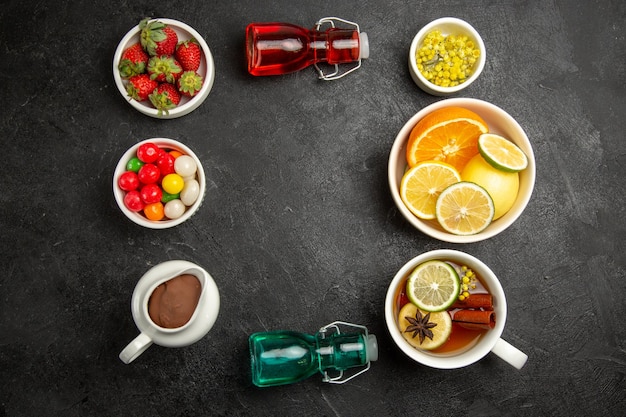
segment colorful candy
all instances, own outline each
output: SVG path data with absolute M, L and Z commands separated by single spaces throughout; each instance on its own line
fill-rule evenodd
M 149 163 L 145 163 L 139 170 L 137 174 L 140 182 L 144 184 L 149 184 L 156 183 L 160 178 L 161 174 L 159 169 L 156 165 Z
M 137 151 L 137 155 L 131 158 L 126 165 L 126 171 L 119 176 L 117 183 L 119 188 L 127 193 L 124 196 L 124 205 L 133 212 L 142 213 L 148 219 L 152 221 L 171 220 L 181 217 L 189 206 L 193 205 L 199 197 L 200 187 L 197 178 L 197 165 L 194 159 L 176 150 L 161 149 L 156 144 L 148 142 L 141 145 Z
M 139 186 L 139 181 L 138 176 L 135 172 L 131 171 L 127 171 L 122 174 L 118 180 L 118 185 L 121 189 L 125 191 L 129 191 L 136 190 Z
M 183 215 L 187 207 L 178 199 L 174 199 L 165 204 L 164 208 L 164 212 L 165 216 L 171 219 L 176 219 Z
M 175 172 L 174 168 L 175 158 L 169 153 L 163 152 L 159 158 L 157 159 L 156 164 L 159 169 L 162 176 L 166 176 L 167 175 Z
M 125 168 L 129 171 L 138 172 L 141 167 L 142 167 L 144 163 L 136 157 L 132 157 L 128 162 Z
M 197 167 L 195 161 L 189 155 L 183 155 L 177 158 L 176 158 L 174 167 L 176 173 L 183 177 L 188 177 L 193 175 L 196 173 Z
M 144 204 L 140 194 L 137 190 L 132 190 L 127 193 L 124 198 L 124 203 L 126 207 L 130 210 L 134 212 L 138 212 L 144 209 Z
M 144 215 L 150 220 L 154 221 L 158 221 L 162 220 L 165 216 L 164 215 L 164 205 L 160 202 L 156 202 L 146 205 L 144 208 Z
M 146 184 L 141 188 L 140 193 L 142 200 L 145 204 L 150 204 L 160 202 L 162 197 L 162 190 L 158 185 L 153 183 L 154 184 Z
M 146 163 L 150 163 L 154 162 L 158 159 L 161 154 L 161 151 L 159 147 L 153 143 L 149 142 L 141 145 L 137 150 L 137 156 L 142 162 Z
M 195 179 L 186 182 L 180 194 L 180 199 L 182 203 L 188 206 L 194 203 L 198 199 L 200 189 L 199 184 Z
M 166 203 L 172 200 L 181 198 L 179 194 L 171 194 L 163 190 L 162 195 L 161 202 L 165 204 Z
M 171 194 L 179 194 L 185 185 L 185 183 L 183 179 L 178 173 L 172 173 L 167 175 L 163 178 L 162 183 L 163 190 Z

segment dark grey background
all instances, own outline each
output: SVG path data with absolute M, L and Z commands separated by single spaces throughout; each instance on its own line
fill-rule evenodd
M 625 188 L 626 160 L 626 3 L 619 1 L 347 1 L 255 1 L 103 2 L 10 0 L 0 10 L 0 135 L 2 142 L 0 225 L 3 237 L 0 280 L 0 416 L 259 416 L 263 415 L 316 416 L 525 416 L 624 415 L 626 384 Z M 427 21 L 451 15 L 471 22 L 486 40 L 487 64 L 481 78 L 460 96 L 484 99 L 504 108 L 524 127 L 533 144 L 537 162 L 536 189 L 526 211 L 510 229 L 486 242 L 455 246 L 426 237 L 404 221 L 391 200 L 386 179 L 387 156 L 398 130 L 418 110 L 441 99 L 424 94 L 410 79 L 406 63 L 411 38 Z M 482 258 L 499 276 L 508 298 L 509 314 L 503 337 L 529 355 L 528 365 L 519 372 L 492 354 L 468 368 L 444 372 L 414 364 L 393 345 L 384 325 L 383 302 L 387 286 L 396 271 L 413 256 L 437 248 L 456 248 Z M 153 119 L 134 111 L 114 87 L 111 60 L 119 39 L 144 16 L 167 17 L 187 22 L 204 36 L 216 59 L 216 80 L 208 100 L 192 114 L 170 122 Z M 175 229 L 160 231 L 143 229 L 127 220 L 118 209 L 111 193 L 112 171 L 123 151 L 140 140 L 156 136 L 176 138 L 194 149 L 204 164 L 209 186 L 199 214 Z M 364 324 L 380 338 L 380 359 L 370 371 L 344 386 L 323 385 L 318 375 L 296 385 L 261 390 L 250 386 L 247 335 L 259 330 L 285 329 L 312 332 L 335 319 Z M 137 333 L 128 306 L 135 283 L 151 267 L 168 259 L 184 259 L 203 265 L 214 277 L 221 292 L 222 309 L 211 334 L 189 348 L 169 349 L 153 346 L 132 365 L 121 364 L 117 354 Z M 358 22 L 371 38 L 371 57 L 360 70 L 337 82 L 319 82 L 313 69 L 278 78 L 253 78 L 245 72 L 244 33 L 247 23 L 279 20 L 309 26 L 324 16 L 337 16 Z

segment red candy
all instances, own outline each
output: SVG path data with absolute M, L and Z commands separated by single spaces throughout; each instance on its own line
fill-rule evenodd
M 127 208 L 132 211 L 137 212 L 143 210 L 144 206 L 145 206 L 142 200 L 140 193 L 136 190 L 132 190 L 127 193 L 124 197 L 124 203 Z
M 156 165 L 150 163 L 146 163 L 139 169 L 138 173 L 138 177 L 139 181 L 143 184 L 151 184 L 155 183 L 160 179 L 161 173 L 159 169 Z
M 157 167 L 159 168 L 162 177 L 175 172 L 174 168 L 175 158 L 170 154 L 164 151 L 160 156 L 156 162 Z
M 118 185 L 122 190 L 127 191 L 131 191 L 137 189 L 139 185 L 139 181 L 138 176 L 135 172 L 131 171 L 125 171 L 120 177 L 118 181 Z
M 156 184 L 148 184 L 141 187 L 140 193 L 142 201 L 146 204 L 150 204 L 155 203 L 160 201 L 162 197 L 162 191 L 160 187 Z
M 137 150 L 137 156 L 142 162 L 147 163 L 153 163 L 158 159 L 161 154 L 161 149 L 153 143 L 149 142 L 141 145 Z

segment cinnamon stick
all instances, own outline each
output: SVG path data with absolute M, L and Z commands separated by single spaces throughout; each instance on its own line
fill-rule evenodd
M 466 328 L 471 329 L 491 329 L 495 327 L 496 321 L 495 312 L 492 310 L 480 310 L 462 309 L 454 313 L 453 321 Z
M 480 293 L 478 294 L 471 294 L 466 298 L 462 301 L 458 300 L 450 307 L 453 309 L 458 308 L 463 309 L 474 308 L 478 309 L 480 308 L 488 310 L 493 310 L 493 300 L 491 294 L 485 293 Z

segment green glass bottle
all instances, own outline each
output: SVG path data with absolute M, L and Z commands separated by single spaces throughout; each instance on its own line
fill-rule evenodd
M 318 372 L 322 373 L 324 382 L 342 383 L 366 371 L 369 367 L 371 361 L 376 361 L 378 356 L 378 348 L 375 335 L 368 334 L 365 327 L 342 322 L 334 322 L 321 329 L 314 335 L 292 331 L 283 331 L 263 332 L 252 334 L 249 339 L 252 373 L 252 381 L 256 386 L 263 387 L 289 384 L 297 382 L 307 378 Z M 339 329 L 339 324 L 359 328 L 362 332 L 341 333 Z M 367 367 L 349 377 L 344 378 L 344 370 L 365 365 Z

